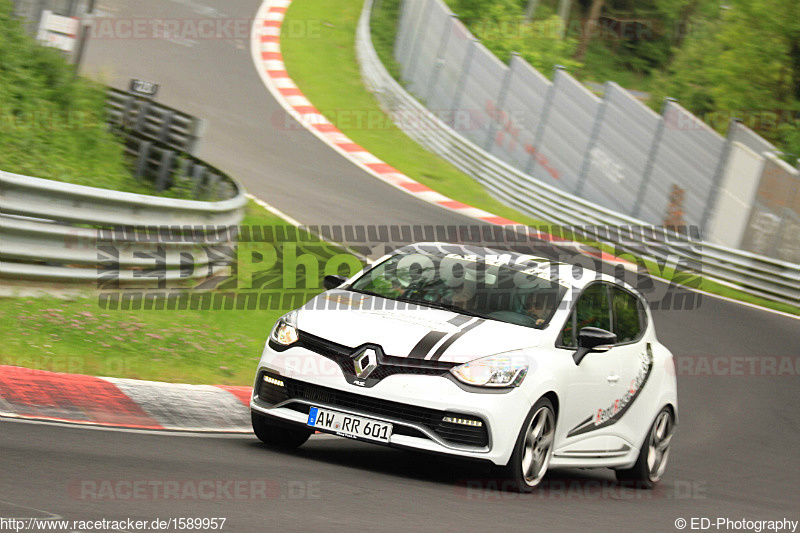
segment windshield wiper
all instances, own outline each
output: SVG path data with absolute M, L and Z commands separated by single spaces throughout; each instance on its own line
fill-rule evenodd
M 346 290 L 362 294 L 388 299 L 396 299 L 386 295 L 380 294 L 376 292 L 368 290 L 349 288 L 347 288 L 343 290 Z
M 464 315 L 483 318 L 489 318 L 487 315 L 473 311 L 465 309 L 453 304 L 447 304 L 439 302 L 432 302 L 405 297 L 402 296 L 394 297 L 363 289 L 347 288 L 345 290 L 358 293 L 392 300 L 418 304 L 429 307 L 434 308 L 451 311 Z
M 464 315 L 485 318 L 489 318 L 485 315 L 474 311 L 468 310 L 453 304 L 449 304 L 438 302 L 431 302 L 407 298 L 399 298 L 399 300 L 422 305 L 434 308 L 451 311 Z

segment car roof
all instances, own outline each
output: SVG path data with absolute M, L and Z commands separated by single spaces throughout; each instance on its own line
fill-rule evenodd
M 420 253 L 430 255 L 444 256 L 449 254 L 487 258 L 492 261 L 498 261 L 505 266 L 523 271 L 529 268 L 533 269 L 537 268 L 552 276 L 553 264 L 557 269 L 558 282 L 563 285 L 576 290 L 581 290 L 593 282 L 598 281 L 603 281 L 620 285 L 633 292 L 639 294 L 635 289 L 623 281 L 609 275 L 581 265 L 561 262 L 544 257 L 511 250 L 502 250 L 488 247 L 465 244 L 458 244 L 439 242 L 421 242 L 404 246 L 394 251 L 392 255 L 399 254 Z

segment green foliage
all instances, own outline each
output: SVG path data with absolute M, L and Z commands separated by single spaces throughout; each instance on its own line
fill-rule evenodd
M 514 50 L 543 73 L 550 74 L 555 64 L 562 64 L 581 79 L 602 82 L 612 80 L 627 88 L 648 91 L 653 95 L 648 102 L 655 111 L 660 110 L 664 96 L 676 97 L 683 106 L 701 117 L 709 116 L 708 123 L 722 134 L 727 130 L 729 117 L 738 116 L 747 125 L 788 153 L 790 162 L 800 155 L 800 3 L 796 0 L 731 0 L 724 6 L 716 0 L 606 0 L 599 26 L 595 30 L 583 65 L 573 60 L 579 39 L 586 28 L 584 22 L 591 1 L 575 2 L 567 28 L 543 1 L 532 24 L 524 22 L 525 0 L 446 0 L 484 45 L 505 62 Z
M 59 51 L 41 46 L 25 32 L 21 22 L 14 17 L 11 0 L 0 0 L 0 169 L 9 172 L 85 185 L 153 195 L 152 187 L 138 182 L 133 178 L 125 160 L 122 143 L 107 129 L 104 108 L 105 92 L 102 86 L 74 76 L 74 69 L 64 61 Z
M 400 13 L 401 0 L 382 0 L 376 3 L 373 9 L 371 23 L 371 29 L 372 39 L 377 53 L 382 62 L 393 77 L 398 80 L 400 79 L 400 66 L 394 58 L 393 53 Z
M 572 59 L 578 44 L 578 39 L 568 35 L 565 22 L 556 15 L 552 15 L 544 19 L 539 19 L 529 23 L 524 20 L 524 4 L 516 0 L 450 0 L 451 7 L 459 14 L 471 32 L 491 51 L 504 62 L 509 62 L 512 52 L 517 52 L 525 60 L 546 75 L 551 75 L 556 65 L 563 65 L 569 70 L 575 70 L 581 67 L 581 63 Z
M 796 0 L 738 0 L 733 2 L 705 32 L 689 36 L 667 71 L 660 76 L 656 86 L 658 96 L 670 95 L 679 99 L 683 105 L 699 115 L 713 113 L 742 118 L 745 123 L 788 152 L 800 155 L 800 137 L 795 117 L 800 116 L 800 6 Z M 712 124 L 722 132 L 727 126 L 727 119 Z M 768 111 L 778 111 L 783 120 L 773 123 L 775 115 Z
M 664 67 L 671 59 L 674 45 L 680 40 L 686 26 L 686 21 L 682 21 L 691 4 L 697 4 L 698 0 L 613 0 L 606 3 L 604 26 L 601 25 L 599 44 L 607 51 L 612 53 L 618 68 L 630 70 L 637 73 L 648 74 L 657 69 Z M 607 28 L 615 31 L 603 31 Z

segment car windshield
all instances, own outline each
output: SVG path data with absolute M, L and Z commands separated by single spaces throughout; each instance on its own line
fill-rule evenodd
M 566 290 L 551 273 L 553 264 L 545 262 L 539 263 L 528 261 L 518 264 L 475 256 L 461 256 L 453 254 L 434 255 L 419 253 L 405 253 L 393 256 L 369 270 L 348 288 L 352 291 L 375 295 L 394 300 L 416 303 L 435 308 L 447 309 L 456 312 L 539 329 L 545 328 L 557 310 Z

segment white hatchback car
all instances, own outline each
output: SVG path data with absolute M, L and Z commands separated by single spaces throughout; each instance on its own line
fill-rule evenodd
M 528 255 L 469 246 L 425 243 L 403 247 L 347 280 L 329 275 L 324 282 L 328 290 L 280 319 L 273 328 L 258 366 L 251 406 L 254 433 L 267 444 L 288 447 L 301 446 L 315 430 L 375 443 L 490 461 L 517 491 L 529 492 L 541 482 L 548 467 L 613 468 L 619 479 L 636 481 L 640 487 L 651 487 L 664 473 L 677 417 L 677 397 L 673 355 L 658 340 L 647 303 L 632 287 L 597 272 Z

